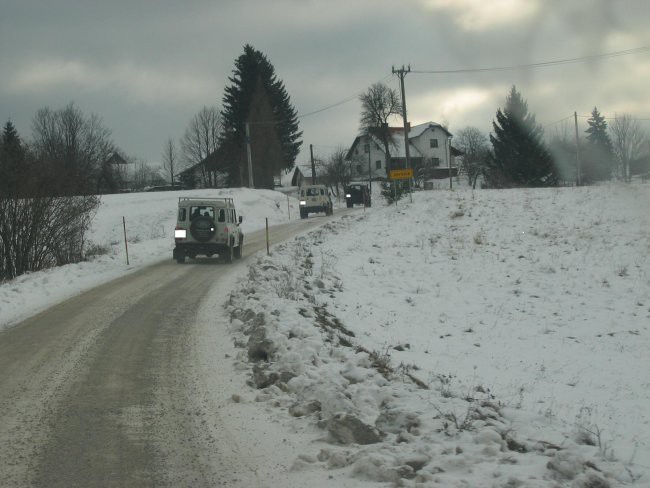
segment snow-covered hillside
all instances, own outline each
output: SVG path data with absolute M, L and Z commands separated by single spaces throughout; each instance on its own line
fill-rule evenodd
M 304 237 L 277 247 L 272 257 L 261 257 L 231 297 L 232 330 L 243 350 L 239 360 L 255 362 L 250 381 L 262 391 L 255 399 L 280 407 L 277 414 L 293 432 L 314 428 L 313 439 L 330 439 L 316 444 L 294 462 L 294 470 L 338 469 L 361 480 L 432 486 L 617 486 L 619 482 L 650 486 L 650 263 L 650 186 L 610 186 L 606 187 L 497 191 L 420 192 L 400 204 L 342 219 Z

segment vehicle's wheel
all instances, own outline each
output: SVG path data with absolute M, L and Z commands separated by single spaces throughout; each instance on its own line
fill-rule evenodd
M 176 257 L 176 260 L 178 264 L 183 264 L 185 261 L 185 257 L 184 255 Z
M 333 215 L 333 207 L 331 204 L 328 209 L 328 215 Z
M 347 208 L 352 208 L 353 206 L 354 205 L 350 202 L 347 202 L 346 204 Z
M 234 245 L 232 240 L 231 240 L 227 250 L 226 251 L 223 257 L 224 257 L 224 261 L 229 264 L 233 262 L 234 252 Z
M 371 200 L 368 200 L 367 205 L 367 207 L 371 207 Z
M 303 219 L 307 218 L 308 215 L 306 211 L 300 210 L 300 218 Z

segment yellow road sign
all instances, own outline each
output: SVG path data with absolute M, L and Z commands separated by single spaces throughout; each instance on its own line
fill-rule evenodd
M 411 179 L 413 176 L 413 170 L 411 169 L 400 169 L 396 170 L 390 170 L 390 179 L 392 180 Z

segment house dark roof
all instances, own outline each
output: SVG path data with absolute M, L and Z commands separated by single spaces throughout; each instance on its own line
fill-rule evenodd
M 452 135 L 446 128 L 439 124 L 434 122 L 428 122 L 411 127 L 409 134 L 409 139 L 411 139 L 419 136 L 426 130 L 430 128 L 433 129 L 439 129 L 446 133 L 448 137 Z
M 113 152 L 106 162 L 108 163 L 106 164 L 130 164 L 117 152 Z

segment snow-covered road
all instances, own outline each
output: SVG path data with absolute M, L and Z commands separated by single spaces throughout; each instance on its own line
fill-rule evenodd
M 246 272 L 246 257 L 266 247 L 264 231 L 248 233 L 242 264 L 226 265 L 215 259 L 196 260 L 181 266 L 169 259 L 81 294 L 44 311 L 1 333 L 0 350 L 0 486 L 40 486 L 44 487 L 97 486 L 260 486 L 257 466 L 264 463 L 265 452 L 256 440 L 265 430 L 240 413 L 223 413 L 224 405 L 230 405 L 238 384 L 229 373 L 233 346 L 225 328 L 215 333 L 224 340 L 211 349 L 201 349 L 206 327 L 213 329 L 227 323 L 222 306 L 234 278 Z M 272 228 L 272 239 L 288 237 L 322 224 L 327 219 L 312 219 Z

